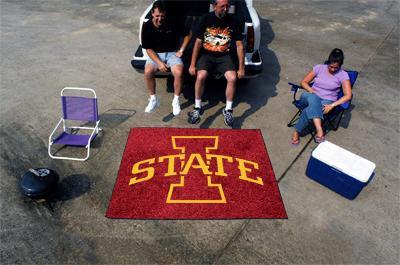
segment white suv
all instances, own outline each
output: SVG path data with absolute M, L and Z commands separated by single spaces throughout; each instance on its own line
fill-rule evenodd
M 245 52 L 245 78 L 253 78 L 258 76 L 262 71 L 262 59 L 259 51 L 260 45 L 260 20 L 253 6 L 253 0 L 232 0 L 229 12 L 237 17 L 243 28 L 243 37 Z M 171 18 L 171 10 L 173 14 L 172 17 L 178 19 L 182 19 L 187 26 L 191 27 L 194 33 L 202 15 L 213 11 L 213 5 L 208 1 L 195 1 L 191 0 L 185 1 L 166 1 L 168 12 Z M 139 33 L 140 45 L 138 46 L 131 62 L 132 66 L 139 72 L 143 72 L 146 60 L 148 56 L 145 49 L 142 48 L 141 41 L 141 33 L 143 24 L 151 18 L 151 10 L 152 4 L 144 12 L 140 19 L 140 28 Z M 185 54 L 184 61 L 186 69 L 190 65 L 191 49 L 191 45 L 189 45 L 189 50 Z M 158 72 L 157 75 L 164 75 L 164 73 Z M 191 42 L 195 41 L 193 37 Z

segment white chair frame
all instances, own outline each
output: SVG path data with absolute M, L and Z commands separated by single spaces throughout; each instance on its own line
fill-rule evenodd
M 96 121 L 96 123 L 94 127 L 79 126 L 67 126 L 64 118 L 61 118 L 56 126 L 51 133 L 49 137 L 48 152 L 49 156 L 54 159 L 60 159 L 80 161 L 84 161 L 88 159 L 90 155 L 90 145 L 93 138 L 95 134 L 98 134 L 101 129 L 99 126 L 100 120 Z M 63 132 L 65 132 L 69 129 L 74 129 L 91 130 L 91 134 L 85 147 L 87 151 L 85 157 L 81 158 L 77 157 L 57 156 L 51 153 L 51 147 L 53 144 L 53 135 L 60 126 L 62 122 Z M 94 90 L 90 88 L 68 87 L 64 87 L 61 91 L 61 96 L 63 96 L 63 93 L 68 90 L 81 91 L 88 91 L 93 93 L 95 98 L 97 99 L 97 96 Z M 98 104 L 97 106 L 97 112 L 98 110 Z

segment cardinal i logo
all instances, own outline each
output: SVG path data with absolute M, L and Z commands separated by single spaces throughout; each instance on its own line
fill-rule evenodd
M 132 173 L 129 183 L 130 186 L 134 186 L 140 183 L 152 181 L 156 174 L 155 167 L 156 163 L 167 163 L 167 171 L 162 173 L 158 172 L 157 176 L 172 177 L 180 176 L 180 183 L 170 184 L 166 202 L 170 204 L 189 203 L 201 203 L 206 204 L 225 203 L 227 202 L 224 190 L 221 184 L 212 182 L 214 176 L 226 177 L 229 175 L 225 171 L 225 165 L 228 163 L 233 164 L 238 168 L 239 175 L 235 176 L 240 180 L 253 183 L 255 185 L 264 185 L 262 177 L 250 178 L 247 173 L 259 170 L 259 164 L 255 161 L 251 161 L 238 157 L 234 157 L 218 153 L 219 136 L 171 136 L 172 150 L 178 150 L 179 154 L 170 154 L 154 157 L 139 161 L 133 164 L 131 173 Z M 211 189 L 217 189 L 219 193 L 219 199 L 195 199 L 180 199 L 173 195 L 177 189 L 185 189 L 186 183 L 185 179 L 190 178 L 190 173 L 192 169 L 196 169 L 200 170 L 206 179 L 207 187 Z M 191 152 L 193 145 L 199 147 L 200 143 L 204 149 L 205 156 L 199 152 Z M 216 171 L 211 171 L 210 166 L 211 162 L 216 163 Z M 177 162 L 181 171 L 175 170 Z

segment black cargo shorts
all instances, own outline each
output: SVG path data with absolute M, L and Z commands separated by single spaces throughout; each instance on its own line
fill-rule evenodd
M 216 73 L 225 74 L 226 71 L 230 71 L 231 70 L 236 71 L 236 68 L 232 58 L 229 54 L 220 56 L 215 56 L 207 54 L 202 54 L 198 60 L 196 64 L 197 71 L 198 70 L 206 70 L 210 73 Z

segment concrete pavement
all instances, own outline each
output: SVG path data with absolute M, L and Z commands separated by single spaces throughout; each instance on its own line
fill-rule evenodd
M 264 63 L 264 72 L 259 78 L 239 84 L 235 102 L 236 128 L 261 128 L 289 218 L 285 220 L 242 220 L 164 221 L 112 220 L 104 217 L 114 184 L 129 129 L 133 127 L 164 127 L 225 128 L 220 110 L 223 106 L 223 91 L 207 92 L 213 98 L 199 126 L 186 123 L 186 113 L 192 109 L 193 92 L 190 83 L 186 84 L 182 102 L 184 107 L 181 116 L 172 118 L 170 102 L 173 95 L 165 79 L 157 79 L 158 94 L 161 98 L 161 107 L 153 114 L 144 114 L 147 98 L 142 74 L 136 73 L 130 65 L 131 56 L 138 43 L 138 24 L 140 15 L 151 1 L 120 0 L 116 1 L 52 1 L 44 0 L 20 1 L 2 0 L 1 5 L 1 83 L 0 174 L 1 224 L 0 261 L 4 264 L 274 264 L 399 264 L 399 106 L 399 2 L 390 0 L 324 1 L 254 1 L 262 26 L 261 52 Z M 311 150 L 316 146 L 306 136 L 298 148 L 288 145 L 292 130 L 285 125 L 294 113 L 288 81 L 299 82 L 314 64 L 322 62 L 336 46 L 345 51 L 345 68 L 358 70 L 360 74 L 354 90 L 353 108 L 346 115 L 338 131 L 327 134 L 328 140 L 376 163 L 376 176 L 354 201 L 347 200 L 307 178 L 304 174 Z M 104 134 L 97 139 L 91 158 L 86 162 L 58 161 L 50 159 L 47 154 L 47 139 L 59 116 L 59 91 L 66 86 L 93 87 L 98 94 Z M 55 205 L 54 213 L 39 204 L 25 203 L 18 190 L 18 179 L 29 167 L 53 167 L 60 175 L 63 194 Z

